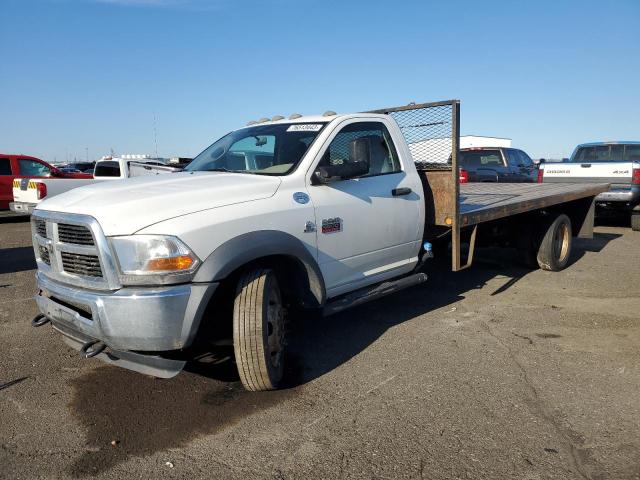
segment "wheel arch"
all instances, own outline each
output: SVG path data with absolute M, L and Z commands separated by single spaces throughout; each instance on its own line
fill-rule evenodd
M 311 306 L 322 306 L 326 299 L 326 291 L 323 277 L 315 259 L 307 249 L 302 241 L 287 233 L 273 230 L 263 230 L 240 235 L 224 243 L 214 250 L 204 261 L 194 278 L 194 282 L 222 282 L 244 267 L 263 261 L 273 263 L 279 259 L 285 260 L 278 266 L 285 268 L 287 272 L 297 277 L 292 284 L 302 297 L 303 302 Z

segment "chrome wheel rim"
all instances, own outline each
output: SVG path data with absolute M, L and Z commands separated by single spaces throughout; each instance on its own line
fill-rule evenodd
M 569 230 L 567 225 L 563 223 L 556 230 L 554 236 L 554 249 L 556 254 L 556 258 L 561 262 L 565 260 L 567 256 L 569 248 Z
M 284 310 L 279 289 L 276 282 L 272 282 L 268 292 L 267 305 L 267 345 L 268 349 L 267 356 L 271 364 L 275 368 L 279 368 L 282 360 L 282 354 L 284 343 Z

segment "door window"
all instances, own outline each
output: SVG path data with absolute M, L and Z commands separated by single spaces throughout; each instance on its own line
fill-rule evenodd
M 522 162 L 522 160 L 519 154 L 519 150 L 507 150 L 507 157 L 510 168 L 515 170 L 519 168 Z
M 533 167 L 533 162 L 531 158 L 524 151 L 518 150 L 517 150 L 518 155 L 520 159 L 520 163 L 525 167 Z
M 33 176 L 46 177 L 51 175 L 51 169 L 47 166 L 39 162 L 33 160 L 23 159 L 19 159 L 20 174 L 26 176 Z
M 351 124 L 343 128 L 332 141 L 320 162 L 320 166 L 326 166 L 339 165 L 351 162 L 355 156 L 355 150 L 364 144 L 368 144 L 370 155 L 369 173 L 363 176 L 372 176 L 400 172 L 401 168 L 396 150 L 387 128 L 381 122 L 361 122 Z
M 11 170 L 10 159 L 6 158 L 0 158 L 0 176 L 7 176 L 12 174 Z

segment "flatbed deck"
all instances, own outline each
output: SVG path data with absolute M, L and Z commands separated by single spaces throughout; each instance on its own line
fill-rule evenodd
M 469 226 L 559 204 L 594 196 L 609 189 L 609 184 L 583 184 L 555 183 L 551 184 L 543 183 L 511 183 L 469 183 L 460 185 L 459 226 Z

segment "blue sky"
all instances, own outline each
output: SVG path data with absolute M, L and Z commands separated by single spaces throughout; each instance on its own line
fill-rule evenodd
M 118 153 L 154 153 L 154 113 L 159 155 L 193 156 L 224 133 L 253 119 L 280 114 L 360 111 L 408 103 L 456 98 L 462 100 L 461 133 L 508 137 L 535 157 L 567 156 L 576 143 L 604 139 L 640 140 L 640 0 L 437 1 L 183 0 L 0 0 L 0 152 L 32 154 L 50 161 L 89 155 L 93 159 L 114 150 Z

